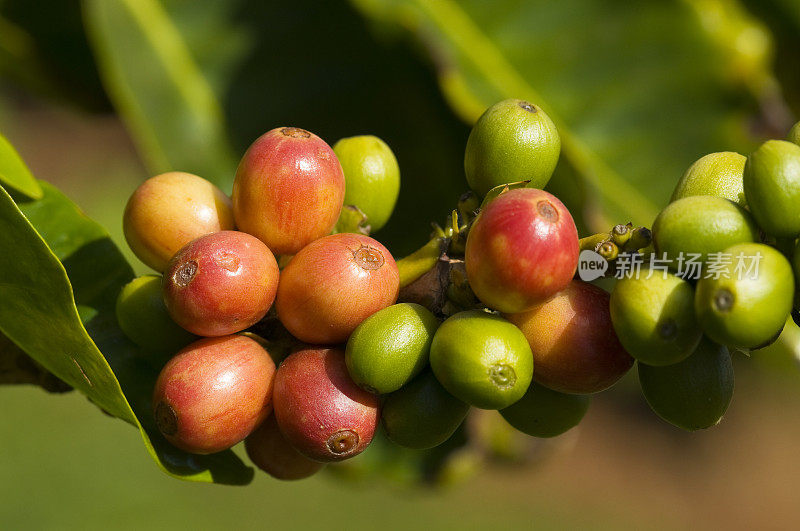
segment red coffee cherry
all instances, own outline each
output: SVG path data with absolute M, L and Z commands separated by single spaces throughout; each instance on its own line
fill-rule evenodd
M 238 228 L 259 238 L 276 254 L 294 254 L 314 240 L 330 233 L 338 219 L 344 199 L 345 179 L 339 162 L 330 146 L 319 137 L 305 130 L 293 127 L 283 127 L 271 130 L 260 137 L 249 147 L 238 167 L 233 187 L 232 200 L 235 219 Z
M 476 296 L 489 307 L 507 313 L 517 313 L 533 308 L 567 286 L 574 275 L 578 263 L 579 245 L 576 226 L 567 208 L 553 195 L 538 189 L 525 188 L 511 190 L 500 195 L 486 206 L 472 225 L 467 238 L 465 264 L 469 282 Z
M 276 374 L 274 396 L 274 413 L 281 431 L 291 445 L 308 457 L 321 462 L 338 461 L 352 457 L 363 451 L 370 444 L 380 419 L 378 395 L 372 394 L 360 388 L 350 377 L 347 371 L 343 349 L 305 349 L 291 354 L 280 366 Z
M 279 319 L 292 335 L 305 342 L 315 344 L 342 344 L 362 321 L 377 311 L 394 304 L 398 296 L 399 284 L 399 272 L 393 257 L 384 246 L 372 238 L 357 234 L 343 233 L 325 237 L 311 243 L 294 256 L 282 272 L 276 300 L 276 308 Z
M 163 278 L 162 290 L 167 309 L 173 320 L 187 330 L 198 335 L 211 337 L 231 334 L 248 328 L 263 318 L 273 303 L 278 285 L 279 270 L 275 259 L 269 248 L 256 238 L 248 234 L 235 231 L 222 231 L 198 238 L 180 250 L 171 260 Z
M 200 454 L 209 454 L 228 449 L 242 440 L 272 411 L 271 402 L 275 365 L 269 354 L 258 342 L 245 336 L 235 335 L 226 337 L 202 339 L 184 348 L 164 366 L 157 380 L 153 397 L 154 414 L 157 426 L 170 443 L 188 452 Z
M 607 292 L 591 284 L 574 279 L 565 289 L 537 308 L 524 313 L 504 315 L 507 319 L 519 327 L 529 342 L 534 358 L 534 380 L 548 388 L 565 393 L 587 394 L 602 391 L 615 383 L 632 367 L 634 360 L 624 349 L 616 335 L 610 318 L 610 297 Z

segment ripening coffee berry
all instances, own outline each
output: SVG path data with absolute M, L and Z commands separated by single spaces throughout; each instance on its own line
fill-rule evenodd
M 565 393 L 588 394 L 602 391 L 615 383 L 632 367 L 634 360 L 625 350 L 614 332 L 609 309 L 609 294 L 600 288 L 579 280 L 573 280 L 565 289 L 543 304 L 525 313 L 504 315 L 524 333 L 533 354 L 535 371 L 533 377 L 535 381 L 551 389 Z
M 123 229 L 129 247 L 140 260 L 157 271 L 163 272 L 172 256 L 187 243 L 203 235 L 223 230 L 233 230 L 234 222 L 231 201 L 221 190 L 203 178 L 185 172 L 169 172 L 150 178 L 140 185 L 128 201 L 123 218 Z
M 209 454 L 228 449 L 242 440 L 270 413 L 275 364 L 266 350 L 256 340 L 240 335 L 202 339 L 186 347 L 167 363 L 157 379 L 153 397 L 154 415 L 158 428 L 170 443 L 190 453 Z
M 276 254 L 294 254 L 314 240 L 330 233 L 337 221 L 343 204 L 345 181 L 340 163 L 330 146 L 313 133 L 294 127 L 283 127 L 271 130 L 260 137 L 248 148 L 237 169 L 232 194 L 233 210 L 238 228 L 259 238 Z
M 566 287 L 572 279 L 578 264 L 579 244 L 576 226 L 567 208 L 555 197 L 545 191 L 526 188 L 511 190 L 502 194 L 488 204 L 475 220 L 468 234 L 466 245 L 465 264 L 469 283 L 476 296 L 489 307 L 507 313 L 518 313 L 532 308 Z
M 370 393 L 358 387 L 348 374 L 342 349 L 310 348 L 293 353 L 282 362 L 276 374 L 274 394 L 274 413 L 281 431 L 291 445 L 307 457 L 322 462 L 338 461 L 355 456 L 367 448 L 371 441 L 380 419 L 378 395 Z
M 468 139 L 465 152 L 464 164 L 467 181 L 471 189 L 482 197 L 493 187 L 512 182 L 530 180 L 530 187 L 544 188 L 551 176 L 559 159 L 561 144 L 557 129 L 547 114 L 537 105 L 518 99 L 506 99 L 488 108 L 475 124 Z
M 298 480 L 312 476 L 324 467 L 324 464 L 310 459 L 299 452 L 289 443 L 280 431 L 274 414 L 270 416 L 245 439 L 245 447 L 248 457 L 257 467 L 276 479 L 285 480 Z
M 341 233 L 322 238 L 311 243 L 294 256 L 282 272 L 276 299 L 277 314 L 281 322 L 291 334 L 302 341 L 313 344 L 336 344 L 344 342 L 357 326 L 369 316 L 395 303 L 399 289 L 399 272 L 393 257 L 385 247 L 377 241 L 364 235 Z
M 274 301 L 278 283 L 279 270 L 275 259 L 269 248 L 256 238 L 248 234 L 236 231 L 221 231 L 194 240 L 178 252 L 170 262 L 163 279 L 163 294 L 167 309 L 173 320 L 187 330 L 198 335 L 211 337 L 231 334 L 248 328 L 264 317 Z

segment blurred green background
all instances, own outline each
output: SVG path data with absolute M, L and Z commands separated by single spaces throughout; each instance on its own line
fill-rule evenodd
M 344 136 L 369 133 L 383 137 L 396 152 L 404 179 L 396 216 L 377 236 L 400 256 L 425 242 L 431 221 L 442 221 L 464 189 L 462 156 L 470 124 L 487 105 L 506 97 L 526 97 L 545 107 L 558 123 L 565 149 L 551 188 L 572 209 L 584 233 L 628 220 L 648 225 L 686 167 L 699 156 L 721 149 L 746 153 L 766 137 L 782 137 L 800 111 L 800 3 L 793 0 L 546 1 L 439 1 L 265 2 L 253 0 L 66 0 L 40 3 L 0 0 L 0 131 L 16 146 L 37 177 L 54 183 L 108 230 L 139 273 L 147 271 L 124 247 L 120 216 L 128 195 L 148 176 L 171 169 L 193 171 L 229 189 L 238 157 L 256 136 L 276 126 L 293 125 L 310 129 L 331 143 Z M 565 528 L 782 528 L 800 519 L 794 492 L 800 468 L 795 449 L 800 431 L 800 381 L 795 363 L 779 354 L 754 360 L 737 355 L 737 391 L 723 424 L 706 432 L 686 435 L 658 420 L 646 407 L 632 376 L 595 400 L 581 428 L 524 453 L 527 465 L 490 458 L 474 478 L 444 490 L 408 486 L 395 476 L 344 482 L 326 474 L 298 484 L 279 483 L 259 474 L 251 487 L 239 488 L 183 483 L 160 473 L 148 456 L 135 429 L 103 415 L 78 393 L 55 396 L 32 387 L 0 388 L 0 522 L 6 528 L 260 528 L 275 524 L 291 528 Z

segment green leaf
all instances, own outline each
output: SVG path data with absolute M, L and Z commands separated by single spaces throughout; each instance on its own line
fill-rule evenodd
M 692 161 L 709 151 L 749 149 L 750 141 L 744 134 L 747 115 L 756 108 L 745 86 L 717 67 L 723 53 L 702 27 L 700 19 L 688 2 L 650 2 L 643 0 L 612 4 L 585 0 L 516 2 L 511 0 L 493 2 L 440 0 L 355 0 L 355 5 L 371 19 L 404 27 L 423 44 L 437 67 L 440 86 L 456 112 L 471 124 L 487 106 L 508 97 L 527 98 L 543 106 L 557 125 L 562 138 L 562 162 L 552 184 L 560 189 L 586 185 L 588 196 L 600 209 L 587 215 L 590 226 L 600 229 L 625 220 L 649 226 L 661 205 L 666 203 L 675 182 Z M 580 185 L 569 179 L 558 183 L 565 171 L 579 178 Z
M 42 197 L 43 193 L 39 185 L 15 149 L 1 133 L 0 135 L 0 185 L 4 185 L 33 199 L 38 199 Z
M 229 147 L 222 111 L 209 82 L 201 71 L 183 37 L 162 4 L 156 0 L 85 0 L 83 4 L 87 29 L 104 84 L 116 108 L 127 126 L 152 173 L 177 170 L 195 173 L 217 184 L 227 191 L 231 188 L 236 162 Z
M 134 274 L 104 229 L 85 216 L 75 205 L 48 183 L 40 182 L 44 193 L 41 200 L 16 205 L 6 191 L 0 187 L 0 275 L 0 331 L 45 368 L 84 394 L 103 410 L 139 428 L 148 451 L 164 471 L 173 476 L 186 480 L 238 484 L 249 483 L 254 473 L 230 451 L 208 456 L 196 456 L 184 453 L 168 444 L 155 427 L 150 409 L 150 399 L 157 371 L 139 357 L 136 347 L 124 337 L 116 323 L 114 305 L 118 291 Z

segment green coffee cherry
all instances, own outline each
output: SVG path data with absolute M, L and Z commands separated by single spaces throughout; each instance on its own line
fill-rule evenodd
M 383 227 L 389 219 L 397 202 L 400 186 L 400 171 L 396 158 L 389 146 L 377 136 L 366 135 L 343 138 L 332 147 L 341 164 L 346 182 L 344 204 L 357 206 L 367 217 L 367 221 L 373 233 Z
M 516 429 L 531 436 L 545 438 L 557 436 L 578 425 L 588 410 L 591 398 L 587 395 L 566 394 L 551 390 L 532 381 L 525 395 L 518 401 L 507 408 L 500 410 L 500 414 Z
M 795 144 L 800 145 L 800 122 L 797 122 L 790 130 L 787 136 L 787 141 L 791 142 Z
M 434 334 L 439 325 L 439 320 L 428 310 L 419 304 L 403 303 L 387 307 L 373 314 L 362 322 L 351 335 L 347 343 L 345 360 L 351 377 L 361 387 L 371 392 L 381 394 L 390 393 L 399 389 L 406 384 L 428 364 L 429 351 Z
M 382 407 L 382 420 L 387 436 L 395 443 L 409 448 L 424 449 L 435 447 L 446 441 L 455 431 L 467 415 L 469 406 L 446 391 L 430 371 L 425 371 L 405 386 L 387 396 Z
M 711 339 L 731 347 L 757 348 L 774 339 L 780 332 L 792 308 L 794 293 L 794 281 L 792 268 L 787 259 L 778 251 L 767 245 L 750 243 L 732 246 L 723 252 L 732 259 L 730 263 L 722 264 L 718 271 L 720 278 L 703 278 L 697 283 L 695 297 L 695 311 L 702 328 Z
M 699 261 L 706 262 L 709 254 L 720 252 L 734 244 L 758 241 L 758 229 L 748 212 L 740 206 L 726 199 L 710 196 L 689 196 L 671 203 L 658 215 L 653 225 L 653 237 L 656 250 L 659 254 L 665 253 L 674 266 L 681 253 L 687 258 L 690 254 L 700 254 Z
M 645 398 L 653 411 L 661 418 L 678 427 L 688 431 L 693 431 L 710 427 L 717 424 L 725 413 L 732 397 L 734 388 L 734 374 L 730 355 L 727 348 L 704 338 L 700 343 L 694 353 L 681 362 L 665 367 L 655 367 L 644 364 L 638 364 L 639 381 Z
M 167 312 L 162 296 L 160 275 L 144 275 L 133 280 L 123 287 L 116 301 L 116 314 L 120 327 L 127 337 L 139 346 L 155 353 L 173 354 L 197 338 L 179 326 L 172 320 Z M 167 361 L 167 357 L 159 361 Z
M 731 152 L 719 152 L 705 155 L 692 164 L 677 184 L 670 201 L 672 202 L 685 197 L 703 195 L 708 195 L 724 198 L 746 207 L 746 202 L 743 189 L 743 176 L 744 168 L 747 158 L 739 153 Z
M 467 142 L 464 163 L 467 181 L 471 189 L 482 197 L 493 187 L 514 182 L 530 180 L 530 187 L 544 188 L 552 175 L 558 161 L 561 145 L 560 138 L 553 122 L 541 108 L 524 100 L 508 99 L 489 107 L 474 125 Z
M 523 396 L 531 382 L 533 371 L 533 356 L 526 337 L 515 325 L 499 316 L 476 310 L 457 313 L 446 320 L 438 329 L 431 345 L 430 364 L 438 380 L 450 393 L 465 402 L 481 409 L 499 409 L 508 407 Z
M 615 284 L 610 299 L 610 314 L 615 331 L 626 351 L 640 362 L 655 366 L 669 365 L 683 360 L 693 352 L 702 337 L 702 333 L 694 312 L 694 290 L 688 282 L 671 274 L 643 269 L 638 276 L 626 276 Z
M 768 140 L 748 157 L 744 174 L 744 189 L 750 211 L 760 227 L 768 234 L 780 238 L 796 238 L 800 233 L 800 146 L 789 142 L 778 140 Z

